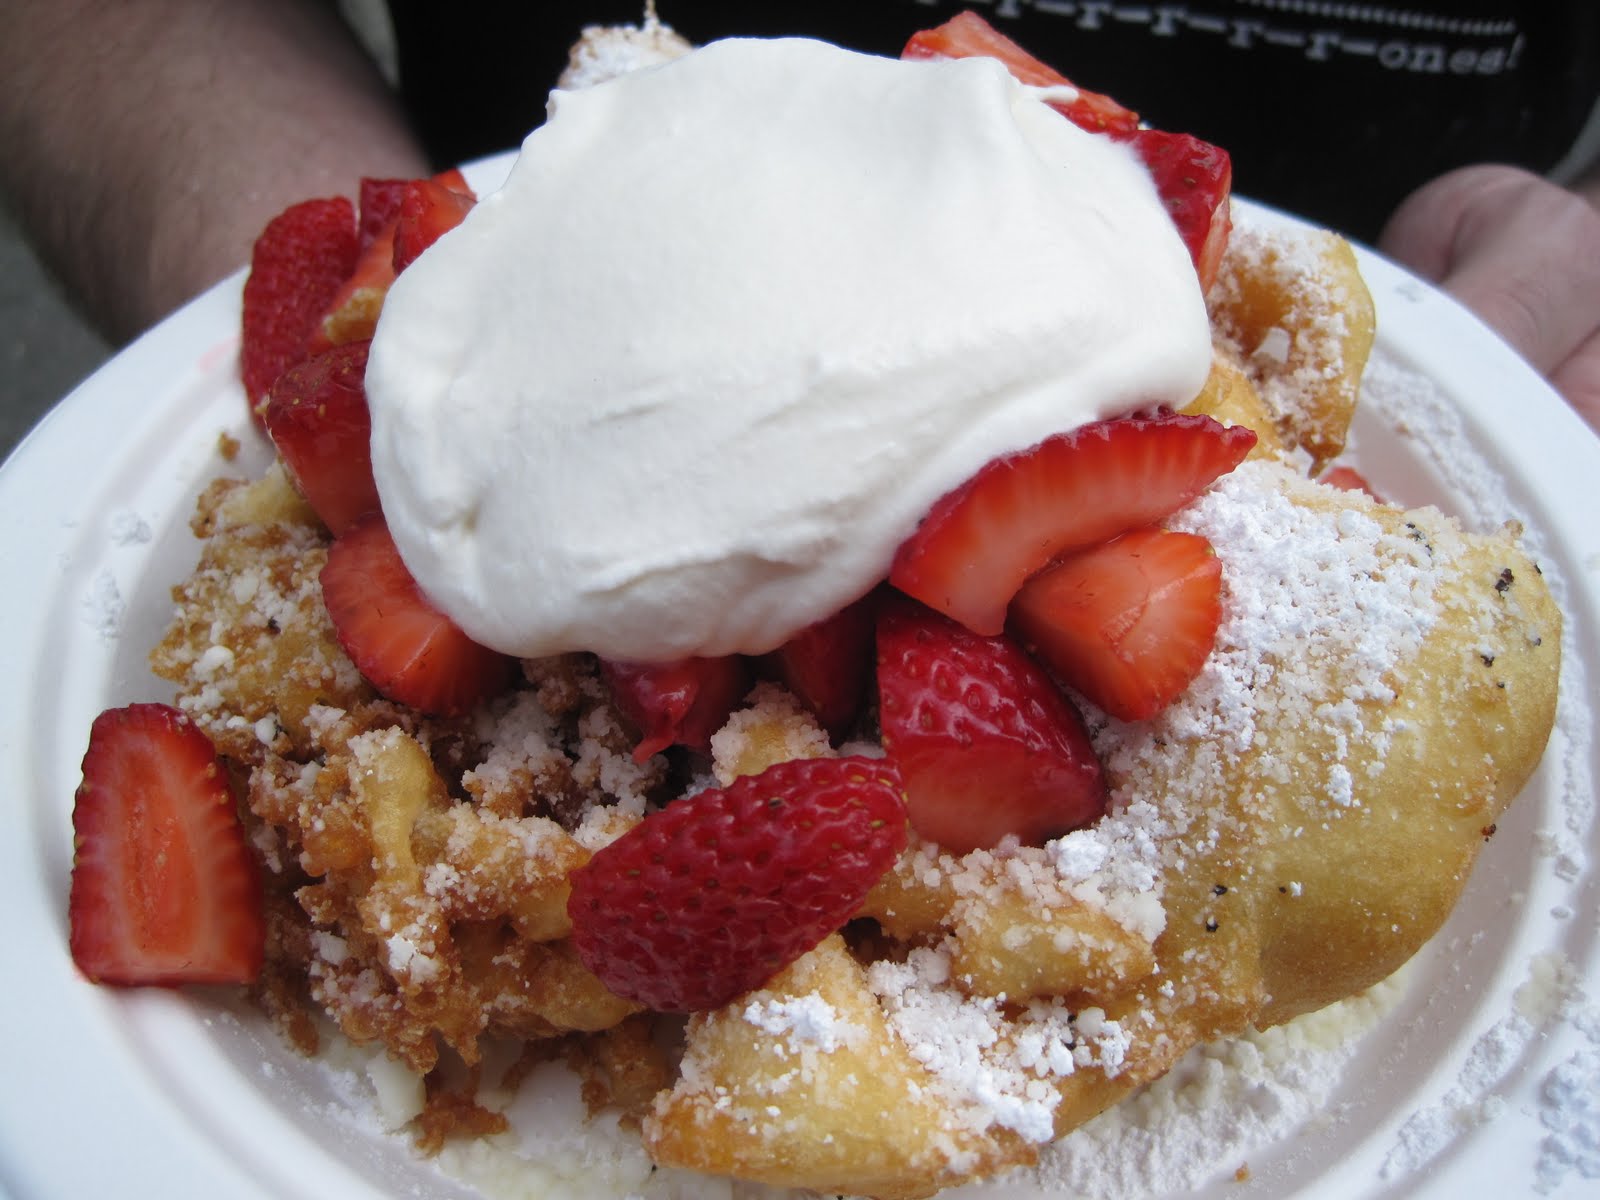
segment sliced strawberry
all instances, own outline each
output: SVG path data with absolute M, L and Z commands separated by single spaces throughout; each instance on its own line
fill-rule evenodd
M 207 736 L 181 711 L 162 704 L 135 704 L 104 712 L 93 722 L 73 814 L 75 853 L 69 900 L 70 949 L 77 967 L 92 981 L 120 985 L 162 985 L 253 982 L 262 967 L 266 935 L 257 867 L 246 846 L 226 771 Z
M 412 181 L 407 187 L 401 205 L 396 229 L 393 259 L 395 272 L 402 271 L 445 233 L 459 225 L 477 201 L 470 191 L 459 190 L 442 178 Z
M 373 476 L 370 448 L 371 423 L 363 384 L 370 342 L 362 341 L 334 348 L 285 371 L 270 389 L 262 407 L 263 421 L 291 479 L 335 537 L 360 517 L 379 509 L 379 497 Z
M 633 756 L 641 762 L 673 745 L 683 745 L 702 753 L 709 752 L 711 735 L 720 729 L 749 686 L 748 664 L 741 657 L 692 657 L 666 663 L 648 664 L 601 660 L 602 673 L 619 708 L 641 733 Z
M 250 270 L 243 287 L 240 360 L 241 378 L 253 412 L 277 376 L 308 356 L 311 338 L 333 298 L 355 267 L 358 252 L 354 208 L 346 198 L 314 199 L 292 206 L 269 222 L 253 247 Z
M 941 498 L 894 558 L 889 582 L 980 634 L 991 635 L 1003 630 L 1007 605 L 1026 579 L 1055 559 L 1164 517 L 1195 498 L 1209 484 L 1238 465 L 1254 445 L 1257 436 L 1245 426 L 1224 427 L 1208 416 L 1162 413 L 1096 422 L 988 464 L 969 482 Z
M 762 657 L 759 667 L 789 689 L 818 719 L 819 723 L 834 737 L 845 736 L 864 706 L 871 679 L 875 621 L 875 600 L 871 594 L 833 615 L 798 632 L 776 650 Z
M 381 514 L 370 514 L 351 525 L 333 542 L 320 577 L 324 602 L 338 640 L 363 676 L 385 697 L 427 713 L 447 716 L 460 715 L 512 684 L 516 660 L 475 643 L 425 598 L 400 556 Z
M 1076 97 L 1049 102 L 1081 128 L 1120 139 L 1132 136 L 1138 128 L 1138 116 L 1108 96 L 1077 87 L 1064 76 L 1037 59 L 994 28 L 974 11 L 963 11 L 940 26 L 914 34 L 901 53 L 904 60 L 985 57 L 1000 60 L 1020 83 L 1038 87 L 1065 87 L 1077 92 Z
M 358 197 L 358 226 L 359 250 L 364 253 L 379 236 L 392 229 L 398 218 L 405 191 L 412 180 L 403 178 L 364 178 L 360 181 Z
M 388 288 L 396 277 L 396 239 L 406 195 L 416 179 L 366 179 L 361 180 L 358 222 L 360 253 L 352 272 L 337 291 L 315 328 L 309 346 L 310 353 L 319 353 L 339 344 L 372 339 Z M 473 194 L 460 171 L 452 168 L 433 177 L 433 181 L 457 195 L 471 200 Z
M 1141 129 L 1134 135 L 1132 145 L 1148 168 L 1159 193 L 1195 263 L 1202 290 L 1208 290 L 1218 274 L 1231 231 L 1231 158 L 1224 150 L 1188 134 L 1175 134 L 1153 129 Z
M 314 329 L 308 343 L 308 353 L 314 356 L 337 346 L 372 339 L 386 294 L 396 275 L 393 263 L 396 222 L 392 221 L 389 225 L 377 231 L 359 257 L 350 275 L 336 291 Z
M 1067 683 L 1108 713 L 1125 720 L 1142 720 L 1158 714 L 1194 680 L 1212 649 L 1221 616 L 1221 564 L 1208 540 L 1198 535 L 1145 527 L 1067 558 L 1045 569 L 1023 586 L 1012 606 L 1013 622 L 1020 638 Z
M 454 192 L 468 199 L 476 201 L 476 194 L 468 182 L 463 172 L 458 168 L 449 168 L 432 175 L 433 181 Z
M 1320 482 L 1342 490 L 1362 492 L 1381 503 L 1383 499 L 1361 473 L 1347 465 L 1336 465 L 1326 470 L 1319 478 Z
M 905 813 L 894 768 L 879 759 L 843 758 L 790 761 L 737 780 L 726 789 L 705 791 L 653 813 L 570 875 L 573 943 L 581 959 L 614 993 L 662 1012 L 714 1009 L 759 986 L 852 918 L 870 889 L 897 858 L 907 839 Z
M 1079 713 L 1044 670 L 1007 636 L 981 637 L 905 597 L 888 597 L 881 606 L 877 635 L 880 720 L 884 748 L 901 773 L 911 823 L 919 835 L 957 853 L 994 846 L 1009 835 L 1034 845 L 1094 821 L 1105 809 L 1107 786 Z

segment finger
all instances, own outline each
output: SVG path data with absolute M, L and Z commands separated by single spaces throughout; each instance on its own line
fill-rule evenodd
M 1600 326 L 1600 213 L 1569 192 L 1542 189 L 1536 194 L 1522 197 L 1509 212 L 1486 213 L 1469 209 L 1457 240 L 1458 258 L 1441 280 L 1443 287 L 1494 328 L 1539 371 L 1549 373 L 1570 358 Z M 1485 228 L 1491 219 L 1500 221 L 1491 234 Z
M 1543 373 L 1553 370 L 1574 353 L 1600 323 L 1600 213 L 1576 195 L 1517 168 L 1479 165 L 1452 172 L 1420 188 L 1399 207 L 1380 238 L 1380 249 L 1459 298 Z
M 1380 234 L 1377 245 L 1381 251 L 1425 279 L 1437 284 L 1448 271 L 1455 257 L 1455 241 L 1463 210 L 1468 202 L 1479 189 L 1493 185 L 1493 166 L 1448 173 L 1424 184 L 1406 198 L 1391 215 Z
M 1600 329 L 1596 329 L 1550 376 L 1550 383 L 1588 423 L 1600 436 Z

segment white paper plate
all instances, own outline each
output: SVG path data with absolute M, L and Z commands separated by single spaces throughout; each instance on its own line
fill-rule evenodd
M 403 1139 L 366 1134 L 346 1119 L 325 1074 L 285 1049 L 262 1021 L 220 996 L 98 989 L 80 980 L 69 958 L 65 910 L 71 855 L 70 806 L 92 717 L 109 705 L 171 696 L 144 664 L 172 611 L 167 590 L 187 572 L 199 550 L 186 525 L 197 490 L 218 473 L 253 473 L 267 461 L 235 377 L 240 278 L 233 278 L 171 317 L 78 388 L 29 436 L 0 471 L 6 569 L 11 579 L 3 637 L 9 677 L 0 694 L 0 788 L 8 830 L 0 845 L 0 898 L 12 942 L 0 1005 L 9 1051 L 0 1089 L 0 1185 L 17 1198 L 272 1197 L 299 1200 L 469 1194 L 417 1161 Z M 1550 1084 L 1574 1075 L 1600 1095 L 1600 1025 L 1569 986 L 1563 1012 L 1544 1012 L 1556 988 L 1526 985 L 1560 965 L 1588 992 L 1599 982 L 1593 781 L 1599 774 L 1589 699 L 1600 665 L 1600 442 L 1521 361 L 1454 303 L 1368 253 L 1361 261 L 1379 306 L 1379 353 L 1400 377 L 1427 381 L 1392 412 L 1368 403 L 1356 429 L 1363 467 L 1380 491 L 1405 502 L 1436 502 L 1479 527 L 1516 513 L 1526 520 L 1569 619 L 1562 719 L 1543 768 L 1485 852 L 1462 906 L 1421 959 L 1399 1008 L 1366 1039 L 1337 1095 L 1331 1119 L 1250 1157 L 1250 1181 L 1224 1180 L 1212 1190 L 1229 1197 L 1531 1196 L 1542 1164 L 1556 1196 L 1593 1195 L 1600 1183 L 1558 1163 L 1572 1109 L 1545 1099 Z M 472 169 L 481 191 L 505 171 L 504 159 Z M 243 442 L 237 463 L 220 457 L 220 433 Z

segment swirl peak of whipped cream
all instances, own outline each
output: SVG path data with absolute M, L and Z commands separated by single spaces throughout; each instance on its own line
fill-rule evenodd
M 638 661 L 768 650 L 871 589 L 931 504 L 990 460 L 1086 422 L 1153 404 L 1185 405 L 1201 387 L 1210 363 L 1210 328 L 1192 264 L 1143 167 L 1128 147 L 1075 128 L 993 61 L 899 62 L 800 39 L 723 41 L 584 91 L 554 93 L 548 121 L 528 137 L 506 183 L 400 275 L 386 299 L 368 366 L 374 465 L 385 515 L 404 558 L 428 596 L 479 642 L 524 657 L 582 649 Z

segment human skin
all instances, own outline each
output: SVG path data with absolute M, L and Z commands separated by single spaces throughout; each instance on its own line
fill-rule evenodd
M 1593 182 L 1567 190 L 1515 166 L 1483 165 L 1453 170 L 1418 189 L 1397 208 L 1380 237 L 1379 249 L 1455 296 L 1494 329 L 1546 377 L 1598 434 L 1600 430 L 1600 186 Z
M 186 300 L 246 263 L 254 239 L 268 219 L 295 201 L 316 195 L 355 195 L 361 177 L 416 177 L 429 169 L 383 78 L 330 5 L 294 0 L 7 0 L 5 37 L 0 37 L 0 185 L 22 229 L 82 314 L 114 344 L 127 340 Z

